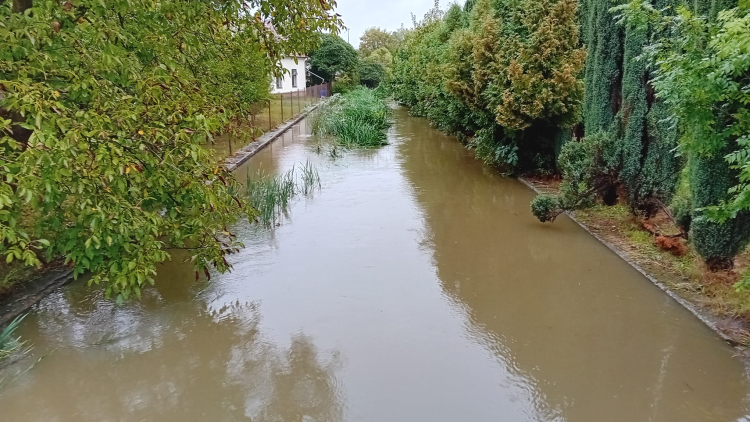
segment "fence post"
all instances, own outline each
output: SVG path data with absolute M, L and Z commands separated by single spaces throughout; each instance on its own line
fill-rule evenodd
M 272 128 L 271 127 L 271 101 L 270 99 L 268 103 L 268 107 L 269 125 L 269 132 L 270 132 Z
M 283 111 L 284 111 L 283 106 L 283 93 L 280 94 L 281 108 L 280 106 L 281 112 L 281 122 L 285 121 L 284 120 L 284 116 Z

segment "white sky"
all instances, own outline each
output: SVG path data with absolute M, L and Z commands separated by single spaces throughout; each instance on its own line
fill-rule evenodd
M 412 27 L 411 12 L 415 14 L 420 21 L 424 15 L 434 5 L 434 0 L 337 0 L 337 13 L 341 14 L 345 25 L 349 28 L 349 42 L 357 49 L 359 45 L 359 38 L 367 28 L 375 26 L 391 31 L 398 29 L 402 23 L 408 28 Z M 440 0 L 440 8 L 445 10 L 448 4 L 456 1 L 450 0 Z M 340 35 L 343 39 L 347 41 L 347 32 L 345 29 Z M 458 3 L 463 4 L 462 0 Z

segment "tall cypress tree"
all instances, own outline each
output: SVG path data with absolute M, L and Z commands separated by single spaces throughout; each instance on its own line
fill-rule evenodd
M 584 124 L 586 133 L 592 134 L 601 131 L 610 131 L 616 115 L 620 107 L 620 95 L 622 75 L 621 69 L 623 54 L 623 28 L 615 22 L 613 13 L 609 11 L 613 4 L 610 0 L 583 0 L 585 15 L 581 16 L 584 32 L 584 41 L 587 47 L 588 53 L 585 71 L 585 93 L 583 109 Z
M 737 171 L 730 168 L 723 156 L 732 151 L 732 145 L 728 144 L 720 150 L 714 151 L 711 155 L 694 152 L 690 153 L 690 183 L 693 208 L 693 218 L 691 226 L 691 237 L 694 245 L 699 254 L 705 259 L 707 265 L 714 270 L 729 269 L 733 268 L 733 259 L 747 244 L 750 237 L 750 214 L 744 212 L 737 216 L 722 223 L 716 222 L 706 218 L 701 209 L 705 207 L 715 206 L 721 201 L 727 199 L 729 189 L 737 183 Z
M 747 103 L 728 93 L 727 89 L 743 78 L 743 71 L 739 70 L 729 73 L 725 71 L 726 61 L 734 59 L 721 56 L 718 51 L 731 43 L 732 37 L 721 36 L 725 22 L 716 22 L 715 18 L 720 10 L 735 7 L 737 3 L 731 0 L 705 0 L 686 3 L 696 16 L 685 15 L 676 23 L 670 36 L 674 37 L 676 48 L 669 46 L 669 39 L 662 52 L 659 79 L 655 82 L 659 95 L 670 104 L 671 110 L 680 120 L 679 125 L 683 146 L 688 156 L 688 175 L 692 208 L 691 238 L 696 250 L 704 259 L 709 267 L 714 270 L 732 268 L 734 256 L 745 247 L 750 239 L 750 212 L 741 211 L 720 222 L 709 218 L 704 209 L 716 206 L 730 199 L 729 189 L 738 185 L 739 170 L 732 168 L 725 158 L 729 153 L 739 150 L 737 135 L 728 130 L 747 109 Z M 657 130 L 671 135 L 670 131 L 657 126 Z
M 622 127 L 621 152 L 622 167 L 620 176 L 622 181 L 627 188 L 630 203 L 637 206 L 640 199 L 641 190 L 638 186 L 640 179 L 644 154 L 644 142 L 646 138 L 646 116 L 648 109 L 646 94 L 647 74 L 645 61 L 639 58 L 647 41 L 648 29 L 646 25 L 629 25 L 625 30 L 622 94 L 623 103 L 619 115 Z
M 612 9 L 612 0 L 584 0 L 581 16 L 585 39 L 589 53 L 586 69 L 586 90 L 584 106 L 584 118 L 585 132 L 590 135 L 604 130 L 615 138 L 607 155 L 609 168 L 619 171 L 619 177 L 627 191 L 629 204 L 634 208 L 642 208 L 650 204 L 649 198 L 655 197 L 667 201 L 672 196 L 680 163 L 672 151 L 676 145 L 675 131 L 669 129 L 669 124 L 663 122 L 664 108 L 653 108 L 657 105 L 650 84 L 646 61 L 640 57 L 652 34 L 647 24 L 620 26 Z M 655 6 L 661 9 L 672 5 L 680 0 L 657 0 Z

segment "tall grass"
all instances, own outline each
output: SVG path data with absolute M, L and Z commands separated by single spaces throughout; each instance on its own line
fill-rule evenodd
M 20 324 L 27 315 L 23 315 L 16 318 L 4 329 L 0 333 L 0 362 L 1 362 L 8 358 L 23 348 L 24 344 L 20 339 L 20 337 L 15 337 L 15 332 Z
M 320 177 L 318 171 L 308 160 L 301 168 L 300 177 L 296 176 L 296 167 L 281 175 L 277 176 L 266 175 L 259 172 L 253 177 L 247 176 L 247 195 L 250 204 L 258 211 L 257 222 L 266 227 L 273 227 L 287 212 L 290 201 L 297 194 L 309 195 L 321 187 Z
M 340 144 L 346 147 L 358 147 L 373 148 L 388 144 L 386 133 L 391 124 L 391 111 L 380 92 L 362 87 L 344 94 L 318 109 L 311 118 L 313 134 L 333 135 Z

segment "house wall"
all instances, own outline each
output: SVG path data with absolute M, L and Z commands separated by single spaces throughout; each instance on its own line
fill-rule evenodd
M 306 57 L 298 57 L 296 64 L 293 57 L 286 57 L 282 59 L 282 65 L 286 71 L 282 78 L 282 88 L 277 88 L 276 82 L 276 78 L 273 78 L 271 92 L 275 94 L 278 93 L 287 93 L 306 89 Z M 298 71 L 296 88 L 292 86 L 292 77 L 291 72 L 294 68 Z

